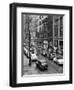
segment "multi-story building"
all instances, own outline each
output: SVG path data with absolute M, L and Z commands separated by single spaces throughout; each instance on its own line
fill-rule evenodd
M 23 22 L 22 20 L 23 24 L 22 22 L 23 26 L 22 24 L 23 28 L 22 27 L 23 31 L 22 35 L 23 33 L 23 43 L 25 43 L 27 47 L 28 46 L 29 46 L 30 32 L 29 29 L 30 29 L 29 25 L 30 26 L 29 22 L 30 18 L 29 15 L 23 14 L 22 16 L 23 20 L 22 18 Z
M 28 47 L 34 45 L 35 44 L 36 34 L 37 29 L 36 26 L 37 19 L 35 18 L 38 16 L 35 15 L 23 14 L 23 32 L 24 42 Z
M 30 47 L 31 45 L 35 47 L 38 53 L 38 54 L 42 53 L 44 48 L 47 48 L 48 49 L 50 45 L 54 47 L 55 46 L 59 48 L 59 49 L 63 49 L 63 16 L 61 15 L 25 15 L 24 13 L 23 17 L 24 17 L 23 21 L 24 19 L 23 25 L 24 23 L 24 41 L 28 46 L 30 43 Z
M 37 29 L 36 35 L 37 39 L 37 48 L 39 52 L 37 53 L 42 53 L 44 47 L 47 47 L 47 50 L 51 44 L 53 47 L 55 46 L 60 49 L 63 49 L 63 16 L 54 15 L 50 15 L 44 16 L 45 15 L 40 15 L 38 18 L 38 22 L 37 26 L 38 24 Z M 46 42 L 46 45 L 43 43 Z
M 37 23 L 38 27 L 37 25 L 37 31 L 36 35 L 37 39 L 37 48 L 39 52 L 37 53 L 42 53 L 42 52 L 44 48 L 48 48 L 49 41 L 52 36 L 51 32 L 52 30 L 51 31 L 52 27 L 51 24 L 52 26 L 51 22 L 52 24 L 51 20 L 52 22 L 51 18 L 52 20 L 51 16 L 49 20 L 48 18 L 50 17 L 47 15 L 39 15 L 38 20 L 38 25 Z
M 53 46 L 55 46 L 59 48 L 59 49 L 63 49 L 63 16 L 53 16 Z

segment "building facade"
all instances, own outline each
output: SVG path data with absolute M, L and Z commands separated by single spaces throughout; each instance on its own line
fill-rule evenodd
M 48 50 L 49 46 L 57 47 L 58 48 L 63 50 L 63 16 L 57 15 L 26 15 L 24 14 L 23 17 L 24 18 L 23 21 L 24 26 L 23 24 L 24 28 L 24 41 L 26 44 L 26 45 L 31 47 L 32 45 L 36 50 L 38 54 L 44 53 L 43 52 L 43 51 L 46 47 L 46 51 Z

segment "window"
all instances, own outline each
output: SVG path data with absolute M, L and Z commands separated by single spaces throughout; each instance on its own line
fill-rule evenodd
M 41 25 L 41 21 L 40 20 L 39 25 Z
M 60 17 L 60 37 L 63 37 L 63 17 Z

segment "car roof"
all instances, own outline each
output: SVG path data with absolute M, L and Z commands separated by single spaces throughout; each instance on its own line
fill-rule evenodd
M 46 60 L 44 59 L 38 59 L 38 61 L 42 62 L 46 62 Z

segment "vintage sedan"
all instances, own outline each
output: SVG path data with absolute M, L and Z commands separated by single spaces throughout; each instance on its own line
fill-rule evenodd
M 63 66 L 64 59 L 58 59 L 58 64 L 62 66 Z
M 63 66 L 64 60 L 62 55 L 59 55 L 53 58 L 53 60 L 54 62 L 61 66 Z
M 38 59 L 36 63 L 37 68 L 42 71 L 47 70 L 48 69 L 48 65 L 45 59 Z
M 24 54 L 27 58 L 31 58 L 30 57 L 29 47 L 28 46 L 24 46 Z
M 37 55 L 35 54 L 37 53 L 31 52 L 30 53 L 31 57 L 31 61 L 34 62 L 36 62 L 38 59 Z
M 57 59 L 58 59 L 57 63 L 62 66 L 64 62 L 63 56 L 62 55 L 58 55 Z

